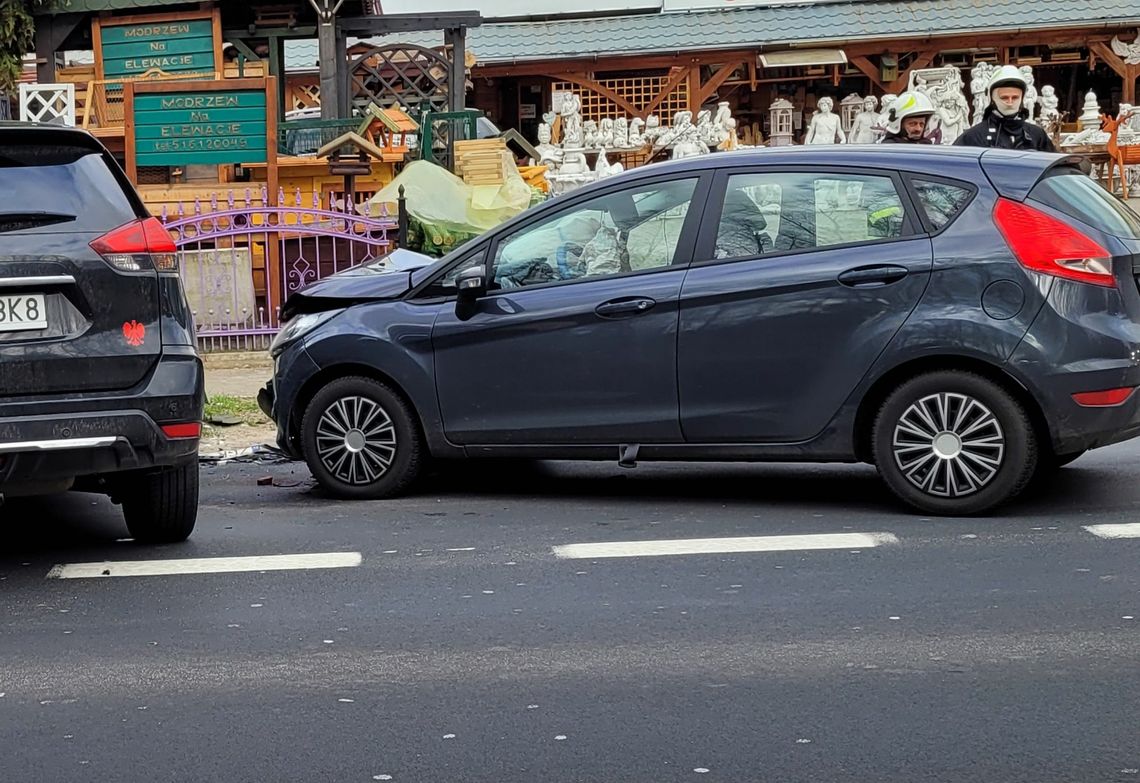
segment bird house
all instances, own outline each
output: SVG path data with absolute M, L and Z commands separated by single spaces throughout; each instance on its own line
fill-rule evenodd
M 770 146 L 784 146 L 793 144 L 793 116 L 794 106 L 790 101 L 781 98 L 773 102 L 770 107 Z
M 415 137 L 419 130 L 419 124 L 402 110 L 395 108 L 383 109 L 373 103 L 364 111 L 364 119 L 356 134 L 383 150 L 386 155 L 401 159 L 415 143 Z
M 384 150 L 357 133 L 349 132 L 328 143 L 318 151 L 317 157 L 327 159 L 330 174 L 337 176 L 358 176 L 371 174 L 372 160 L 384 160 Z
M 853 127 L 856 117 L 862 109 L 863 98 L 857 94 L 853 93 L 842 100 L 840 104 L 840 113 L 841 127 L 845 133 L 849 133 Z

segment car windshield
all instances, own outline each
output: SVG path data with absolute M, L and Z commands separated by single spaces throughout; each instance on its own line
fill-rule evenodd
M 1030 195 L 1034 199 L 1105 232 L 1120 237 L 1140 239 L 1140 216 L 1126 204 L 1113 196 L 1091 179 L 1074 169 L 1064 169 L 1046 177 L 1036 185 Z

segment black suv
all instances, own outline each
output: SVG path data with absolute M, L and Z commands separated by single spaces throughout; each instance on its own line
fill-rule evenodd
M 75 490 L 106 493 L 122 506 L 130 533 L 139 542 L 161 543 L 185 540 L 194 528 L 198 498 L 197 456 L 204 399 L 204 382 L 192 321 L 180 280 L 175 245 L 163 225 L 149 214 L 119 166 L 96 139 L 78 129 L 0 122 L 0 494 L 9 497 Z

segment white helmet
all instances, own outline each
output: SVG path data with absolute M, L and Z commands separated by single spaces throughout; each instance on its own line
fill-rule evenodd
M 916 91 L 902 93 L 890 107 L 887 127 L 888 133 L 897 134 L 902 131 L 902 122 L 906 119 L 914 117 L 931 117 L 935 112 L 935 108 L 929 97 L 924 93 Z
M 1017 87 L 1021 89 L 1023 93 L 1027 91 L 1028 85 L 1024 75 L 1017 66 L 1009 65 L 1004 65 L 994 71 L 988 83 L 987 92 L 992 95 L 993 90 L 1002 87 Z

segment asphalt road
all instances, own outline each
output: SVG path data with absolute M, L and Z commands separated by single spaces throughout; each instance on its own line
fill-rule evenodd
M 1140 522 L 1140 445 L 1128 444 L 1086 456 L 996 518 L 926 519 L 901 512 L 868 467 L 650 465 L 629 473 L 609 464 L 469 465 L 451 469 L 401 501 L 354 504 L 330 501 L 311 488 L 304 466 L 205 468 L 200 526 L 189 544 L 162 549 L 135 546 L 109 502 L 82 494 L 48 502 L 11 502 L 0 510 L 0 775 L 2 781 L 652 781 L 1140 781 L 1140 539 L 1102 539 L 1085 526 Z M 47 578 L 72 563 L 360 552 L 358 567 L 96 578 Z M 555 547 L 591 543 L 761 537 L 791 535 L 843 548 L 574 559 L 556 557 Z M 833 536 L 875 533 L 856 549 Z M 267 474 L 283 486 L 258 486 Z

